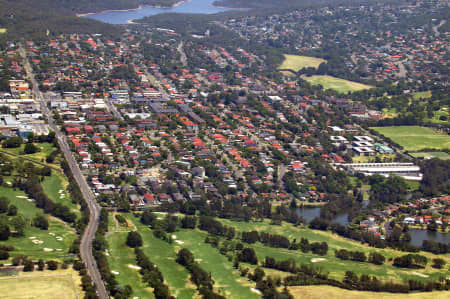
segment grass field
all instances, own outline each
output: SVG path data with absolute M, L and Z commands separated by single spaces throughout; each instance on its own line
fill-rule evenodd
M 417 92 L 413 93 L 413 99 L 416 100 L 423 98 L 425 99 L 426 98 L 430 98 L 432 95 L 431 91 L 424 91 L 422 92 Z
M 16 205 L 20 214 L 25 218 L 27 225 L 25 232 L 25 236 L 21 237 L 11 237 L 6 241 L 0 241 L 0 244 L 5 244 L 14 246 L 15 250 L 11 252 L 11 256 L 25 255 L 37 259 L 41 258 L 46 259 L 52 258 L 61 260 L 67 254 L 71 244 L 76 237 L 76 235 L 68 225 L 62 221 L 53 217 L 49 216 L 49 230 L 44 230 L 38 229 L 30 224 L 33 217 L 37 214 L 43 211 L 37 208 L 34 203 L 27 200 L 25 194 L 21 191 L 16 191 L 11 188 L 4 187 L 0 187 L 0 194 L 7 197 L 10 200 L 10 204 Z M 41 244 L 35 244 L 33 240 L 43 241 Z M 52 251 L 44 251 L 45 248 L 52 249 Z
M 380 299 L 385 298 L 412 299 L 442 299 L 450 297 L 450 291 L 440 292 L 436 291 L 434 292 L 422 293 L 398 294 L 378 292 L 376 293 L 372 292 L 358 291 L 354 291 L 346 290 L 335 287 L 324 285 L 321 286 L 302 286 L 290 287 L 288 288 L 290 292 L 295 298 L 310 299 L 335 298 L 358 299 L 363 299 L 376 298 Z
M 411 156 L 418 158 L 422 157 L 425 158 L 437 158 L 447 160 L 445 159 L 450 159 L 450 155 L 445 152 L 418 152 L 414 153 L 410 153 Z
M 47 155 L 57 149 L 50 143 L 45 142 L 43 143 L 34 143 L 34 144 L 40 151 L 33 154 L 24 154 L 23 152 L 25 145 L 26 144 L 22 144 L 20 147 L 16 148 L 2 148 L 2 150 L 18 155 L 21 155 L 29 159 L 36 161 L 45 163 L 45 159 Z
M 323 59 L 319 58 L 304 56 L 296 55 L 284 54 L 285 59 L 284 60 L 282 64 L 277 68 L 280 69 L 287 69 L 292 70 L 297 72 L 303 68 L 311 67 L 316 68 L 322 63 L 327 61 Z
M 450 148 L 450 137 L 447 135 L 436 133 L 433 129 L 424 127 L 414 126 L 397 126 L 393 127 L 373 127 L 374 130 L 383 135 L 389 138 L 400 145 L 406 150 L 411 151 L 418 151 L 425 148 L 444 149 Z
M 305 77 L 304 79 L 313 85 L 322 85 L 324 89 L 332 89 L 338 92 L 343 93 L 351 92 L 356 91 L 373 88 L 372 86 L 363 84 L 342 79 L 330 76 L 324 76 L 317 76 Z
M 30 298 L 43 299 L 54 298 L 69 299 L 82 298 L 83 293 L 80 286 L 81 280 L 77 272 L 71 269 L 65 269 L 67 270 L 48 271 L 22 272 L 18 272 L 16 277 L 0 277 L 0 298 L 28 299 Z

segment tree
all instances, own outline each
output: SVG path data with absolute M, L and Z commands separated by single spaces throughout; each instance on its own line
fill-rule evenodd
M 7 138 L 4 142 L 3 140 L 2 146 L 5 148 L 19 148 L 22 143 L 22 139 L 19 137 L 12 137 L 8 139 Z
M 11 224 L 14 228 L 15 231 L 18 236 L 23 236 L 26 225 L 26 221 L 25 220 L 22 216 L 17 216 L 19 217 L 16 217 L 11 220 Z
M 385 260 L 385 257 L 381 254 L 376 252 L 372 252 L 369 254 L 369 258 L 368 260 L 369 262 L 374 264 L 379 265 L 383 264 Z
M 0 260 L 7 260 L 9 257 L 10 256 L 8 251 L 4 250 L 0 250 Z
M 254 249 L 252 248 L 244 248 L 238 256 L 238 260 L 241 262 L 244 262 L 252 264 L 257 264 L 258 262 L 258 260 Z
M 49 260 L 51 261 L 47 261 L 47 268 L 50 270 L 57 270 L 58 268 L 58 262 L 53 260 Z
M 132 248 L 141 247 L 143 244 L 142 238 L 140 234 L 139 233 L 135 231 L 130 231 L 127 236 L 126 245 Z
M 434 268 L 441 269 L 445 266 L 446 262 L 441 258 L 436 258 L 432 260 L 433 262 L 433 263 L 432 267 Z
M 25 147 L 24 148 L 24 153 L 27 154 L 33 154 L 37 152 L 38 152 L 38 148 L 32 143 L 26 143 Z
M 44 215 L 40 214 L 39 214 L 34 217 L 32 222 L 34 226 L 39 228 L 43 230 L 48 230 L 49 224 L 47 219 Z
M 8 239 L 10 235 L 10 230 L 9 226 L 5 223 L 1 223 L 0 221 L 0 240 L 8 240 Z
M 8 216 L 16 216 L 18 211 L 17 207 L 14 205 L 10 205 L 8 208 Z
M 34 264 L 31 259 L 26 259 L 24 262 L 24 266 L 23 271 L 26 272 L 30 272 L 34 271 Z
M 194 258 L 192 253 L 186 248 L 182 248 L 177 254 L 177 257 L 176 262 L 184 266 L 188 266 L 194 263 Z
M 259 267 L 257 267 L 254 271 L 254 273 L 252 277 L 252 281 L 253 280 L 257 282 L 262 280 L 265 275 L 265 273 L 263 269 Z
M 39 259 L 38 264 L 38 271 L 43 271 L 45 268 L 45 264 L 43 260 L 41 259 Z
M 8 210 L 9 203 L 9 199 L 7 197 L 3 196 L 1 197 L 0 198 L 0 213 L 6 213 Z

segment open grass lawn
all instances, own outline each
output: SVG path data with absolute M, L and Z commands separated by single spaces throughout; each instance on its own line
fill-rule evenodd
M 422 157 L 425 158 L 429 158 L 427 157 L 433 158 L 446 159 L 450 159 L 450 155 L 445 152 L 417 152 L 415 153 L 410 153 L 411 156 L 418 158 Z
M 50 143 L 45 142 L 43 143 L 34 143 L 35 146 L 39 148 L 40 151 L 33 154 L 24 154 L 23 152 L 25 145 L 26 144 L 22 144 L 20 147 L 16 148 L 1 148 L 2 151 L 5 151 L 14 154 L 22 156 L 25 158 L 38 162 L 40 162 L 60 169 L 59 158 L 55 159 L 54 163 L 48 164 L 45 160 L 48 154 L 52 152 L 57 149 Z M 9 158 L 13 160 L 18 159 L 18 158 L 12 156 L 8 156 Z
M 431 259 L 438 257 L 430 253 L 423 252 L 419 253 L 428 257 L 429 262 L 426 268 L 413 271 L 408 269 L 404 269 L 393 267 L 390 262 L 378 266 L 368 263 L 362 263 L 337 259 L 334 255 L 334 250 L 342 249 L 363 251 L 368 255 L 371 251 L 376 251 L 384 255 L 386 259 L 407 254 L 402 252 L 390 249 L 378 249 L 364 245 L 328 232 L 319 231 L 301 227 L 295 227 L 287 222 L 280 226 L 270 225 L 269 221 L 259 222 L 239 222 L 222 219 L 218 219 L 225 225 L 235 227 L 237 231 L 249 231 L 253 230 L 276 233 L 287 237 L 292 241 L 295 237 L 298 241 L 303 237 L 307 238 L 311 242 L 327 242 L 329 247 L 328 255 L 322 257 L 311 253 L 306 253 L 284 249 L 267 247 L 259 243 L 251 245 L 245 244 L 254 248 L 260 261 L 267 256 L 271 256 L 279 260 L 293 259 L 299 264 L 303 263 L 316 265 L 329 272 L 329 277 L 341 280 L 344 276 L 346 271 L 351 270 L 359 275 L 364 274 L 375 275 L 381 279 L 401 281 L 405 279 L 413 279 L 425 281 L 436 280 L 442 275 L 446 276 L 450 275 L 450 271 L 446 270 L 438 270 L 431 267 Z M 440 255 L 439 257 L 444 259 L 450 264 L 450 255 Z M 325 258 L 326 260 L 314 263 L 312 263 L 312 258 Z M 421 277 L 420 274 L 423 274 L 429 277 Z
M 440 110 L 434 112 L 434 114 L 432 118 L 426 118 L 425 121 L 428 121 L 432 123 L 441 124 L 449 124 L 450 122 L 449 107 L 447 106 L 443 107 L 442 106 Z M 446 118 L 446 120 L 440 120 L 441 116 L 445 116 Z
M 392 127 L 373 127 L 372 129 L 385 136 L 389 138 L 395 142 L 401 145 L 405 150 L 412 151 L 418 151 L 425 148 L 444 149 L 450 148 L 450 136 L 438 133 L 432 129 L 424 127 L 416 126 L 396 126 Z
M 327 61 L 323 59 L 319 58 L 304 56 L 296 55 L 284 54 L 284 58 L 285 58 L 283 62 L 278 68 L 279 69 L 289 69 L 297 72 L 303 68 L 311 67 L 316 68 L 322 63 Z
M 288 288 L 290 292 L 295 298 L 310 299 L 335 298 L 358 299 L 378 298 L 380 299 L 384 298 L 413 299 L 442 299 L 450 297 L 450 291 L 440 292 L 439 291 L 424 293 L 425 292 L 417 293 L 403 294 L 399 294 L 379 292 L 353 291 L 342 289 L 336 287 L 325 285 L 320 286 L 297 286 Z
M 373 162 L 377 159 L 375 158 L 378 157 L 383 161 L 383 159 L 389 159 L 387 160 L 393 159 L 395 158 L 395 154 L 378 154 L 375 156 L 356 156 L 352 157 L 353 164 L 354 163 L 366 163 Z
M 25 272 L 18 272 L 19 276 L 15 277 L 0 277 L 0 298 L 28 299 L 30 298 L 43 299 L 53 298 L 64 299 L 68 299 L 83 298 L 83 292 L 80 286 L 81 280 L 77 272 L 72 269 L 65 269 L 67 270 L 48 271 L 38 271 L 23 273 Z
M 25 255 L 35 259 L 43 258 L 44 259 L 60 259 L 67 255 L 69 248 L 76 236 L 71 227 L 62 221 L 53 217 L 49 216 L 49 230 L 42 230 L 31 225 L 31 221 L 34 216 L 39 213 L 44 213 L 41 209 L 36 208 L 35 204 L 26 199 L 27 196 L 21 191 L 15 191 L 11 188 L 4 187 L 0 187 L 0 194 L 7 197 L 10 201 L 10 204 L 16 205 L 20 214 L 25 218 L 27 225 L 25 232 L 25 236 L 21 237 L 11 237 L 6 241 L 0 241 L 0 244 L 5 244 L 14 246 L 15 250 L 11 252 L 11 256 Z M 32 240 L 42 241 L 42 244 L 35 244 Z M 43 250 L 47 247 L 47 251 Z
M 109 245 L 108 256 L 108 260 L 110 268 L 120 285 L 130 285 L 133 289 L 133 296 L 136 296 L 140 298 L 154 298 L 153 291 L 150 287 L 148 287 L 143 283 L 138 270 L 130 268 L 129 265 L 136 265 L 136 257 L 134 253 L 134 250 L 125 245 L 127 234 L 126 232 L 117 232 L 108 236 L 107 239 Z
M 417 92 L 413 93 L 413 99 L 416 100 L 423 98 L 425 99 L 426 98 L 430 98 L 432 95 L 431 91 L 424 91 L 422 92 Z
M 330 76 L 316 75 L 318 76 L 304 77 L 304 79 L 313 85 L 322 85 L 324 89 L 332 89 L 338 92 L 343 93 L 351 92 L 356 91 L 373 88 L 372 86 L 363 84 L 362 83 L 354 82 Z

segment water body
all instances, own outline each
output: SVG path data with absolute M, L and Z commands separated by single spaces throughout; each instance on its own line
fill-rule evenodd
M 411 239 L 410 244 L 411 244 L 417 247 L 421 247 L 424 240 L 428 240 L 449 244 L 450 242 L 450 234 L 448 233 L 436 232 L 431 232 L 424 229 L 409 229 L 409 233 L 411 237 Z
M 129 23 L 128 21 L 142 18 L 159 14 L 168 13 L 211 14 L 224 12 L 232 9 L 217 7 L 211 4 L 216 0 L 188 0 L 175 7 L 167 8 L 157 8 L 148 6 L 144 6 L 134 10 L 122 11 L 112 11 L 86 15 L 86 17 L 89 18 L 112 24 L 125 24 Z
M 307 208 L 309 207 L 305 207 L 301 208 L 296 208 L 297 215 L 302 217 L 307 223 L 311 222 L 314 218 L 319 217 L 320 217 L 320 207 L 313 207 Z M 348 213 L 344 213 L 336 216 L 331 222 L 340 224 L 345 226 L 349 223 L 348 220 Z

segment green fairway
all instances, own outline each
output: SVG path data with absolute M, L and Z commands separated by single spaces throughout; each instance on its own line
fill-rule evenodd
M 69 193 L 65 189 L 68 183 L 66 177 L 62 174 L 56 171 L 52 171 L 52 175 L 50 177 L 46 177 L 42 183 L 42 186 L 45 192 L 53 202 L 60 203 L 68 207 L 75 213 L 80 217 L 81 213 L 78 205 L 72 203 Z
M 115 275 L 118 282 L 121 286 L 130 285 L 133 289 L 133 296 L 136 296 L 140 298 L 154 298 L 153 292 L 151 288 L 146 286 L 142 281 L 141 275 L 139 274 L 139 270 L 131 268 L 128 265 L 136 265 L 136 257 L 133 249 L 125 245 L 127 234 L 125 231 L 111 234 L 107 238 L 109 248 L 107 257 L 111 271 Z
M 283 62 L 278 68 L 279 69 L 287 69 L 295 71 L 298 71 L 304 68 L 312 67 L 317 69 L 319 65 L 324 62 L 326 63 L 327 61 L 323 59 L 319 58 L 304 56 L 296 55 L 284 54 L 284 58 L 285 58 Z
M 425 158 L 434 158 L 445 159 L 450 159 L 450 155 L 444 152 L 418 152 L 416 153 L 410 153 L 411 156 L 418 158 L 422 157 Z
M 27 199 L 27 195 L 21 191 L 15 191 L 11 188 L 4 187 L 0 187 L 0 194 L 7 197 L 10 201 L 10 204 L 14 204 L 18 209 L 19 213 L 24 217 L 27 223 L 25 231 L 25 236 L 19 237 L 11 237 L 6 241 L 0 241 L 0 244 L 11 245 L 15 247 L 15 250 L 11 252 L 11 256 L 25 255 L 35 259 L 43 258 L 44 259 L 55 258 L 60 259 L 68 254 L 69 248 L 76 236 L 72 229 L 69 225 L 58 219 L 48 216 L 49 220 L 49 230 L 42 230 L 31 225 L 31 221 L 34 216 L 39 213 L 43 213 L 41 209 L 36 208 L 35 204 Z
M 330 76 L 324 75 L 326 76 L 318 75 L 317 76 L 305 77 L 304 79 L 313 85 L 322 85 L 324 89 L 332 89 L 338 92 L 343 93 L 351 92 L 356 91 L 373 88 L 372 86 L 346 80 Z
M 45 142 L 43 143 L 34 143 L 34 144 L 39 150 L 39 151 L 33 154 L 25 154 L 23 153 L 25 145 L 23 143 L 20 147 L 16 148 L 1 148 L 1 150 L 10 153 L 17 155 L 23 156 L 23 157 L 34 161 L 39 162 L 46 164 L 47 164 L 53 167 L 60 168 L 59 159 L 55 159 L 54 163 L 46 163 L 46 161 L 45 160 L 48 154 L 56 150 L 56 148 L 50 143 Z M 8 155 L 9 158 L 13 160 L 20 159 L 15 157 Z
M 428 148 L 439 149 L 450 149 L 450 138 L 448 135 L 440 134 L 430 128 L 415 126 L 396 126 L 394 127 L 373 127 L 372 129 L 385 136 L 389 138 L 400 145 L 406 150 L 411 151 L 418 151 L 422 149 Z

